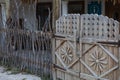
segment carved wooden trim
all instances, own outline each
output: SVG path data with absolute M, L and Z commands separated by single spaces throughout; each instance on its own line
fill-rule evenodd
M 60 69 L 65 71 L 67 70 L 55 64 L 53 64 L 53 68 L 55 68 Z
M 77 59 L 72 63 L 67 67 L 70 68 L 71 67 L 79 61 L 79 58 Z
M 60 45 L 54 50 L 56 51 L 67 41 L 65 40 L 60 43 Z
M 81 59 L 80 58 L 81 63 L 92 73 L 96 78 L 97 76 L 97 75 L 86 63 Z
M 67 67 L 61 59 L 59 55 L 58 55 L 56 51 L 55 54 L 56 55 L 58 59 L 61 63 L 66 70 L 67 68 Z
M 118 68 L 118 65 L 114 67 L 108 71 L 101 75 L 99 76 L 102 77 L 103 77 L 110 73 Z
M 100 44 L 97 45 L 106 52 L 114 61 L 118 63 L 118 59 L 110 52 Z
M 97 45 L 95 44 L 93 44 L 93 45 L 89 47 L 89 50 L 88 48 L 85 52 L 84 50 L 82 57 L 83 56 L 93 48 Z

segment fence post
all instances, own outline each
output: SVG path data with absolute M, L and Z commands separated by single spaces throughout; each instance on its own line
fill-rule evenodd
M 52 43 L 52 70 L 53 80 L 56 80 L 56 72 L 54 67 L 55 59 L 55 40 L 54 36 L 51 40 L 53 41 L 51 41 Z

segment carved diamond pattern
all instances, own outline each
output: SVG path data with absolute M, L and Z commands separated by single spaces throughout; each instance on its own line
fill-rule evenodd
M 107 75 L 113 71 L 118 68 L 118 62 L 117 58 L 113 55 L 114 54 L 110 52 L 109 49 L 108 49 L 102 45 L 98 44 L 95 45 L 97 46 L 93 46 L 87 49 L 84 54 L 86 55 L 84 55 L 86 59 L 84 60 L 85 59 L 82 60 L 81 58 L 81 62 L 88 70 L 88 72 L 89 70 L 91 74 L 96 77 L 102 78 Z M 112 67 L 111 68 L 109 67 L 110 61 L 109 60 L 113 61 L 115 64 L 110 66 Z M 88 74 L 87 71 L 86 73 Z
M 61 57 L 65 64 L 70 64 L 68 63 L 72 62 L 73 58 L 73 54 L 71 53 L 73 53 L 72 49 L 68 43 L 64 44 L 61 48 Z
M 91 68 L 92 66 L 95 70 L 99 71 L 103 71 L 106 67 L 107 63 L 108 65 L 107 57 L 103 55 L 103 53 L 96 51 L 90 55 L 89 62 L 91 63 L 90 66 Z

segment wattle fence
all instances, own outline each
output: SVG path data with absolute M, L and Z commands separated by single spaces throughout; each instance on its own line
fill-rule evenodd
M 51 32 L 35 31 L 26 30 L 16 29 L 9 29 L 1 28 L 0 31 L 0 61 L 1 65 L 4 65 L 11 69 L 14 68 L 18 69 L 20 71 L 28 72 L 30 73 L 39 75 L 44 80 L 52 80 L 52 48 L 51 39 L 52 41 L 52 34 Z

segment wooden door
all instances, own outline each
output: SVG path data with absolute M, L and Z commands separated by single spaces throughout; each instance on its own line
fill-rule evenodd
M 79 29 L 79 24 L 76 22 L 79 22 L 80 15 L 67 15 L 69 16 L 64 16 L 61 18 L 58 19 L 56 23 L 58 23 L 55 25 L 59 27 L 57 29 L 56 27 L 55 46 L 55 57 L 54 61 L 55 59 L 54 67 L 56 76 L 54 76 L 56 80 L 79 80 L 79 74 L 80 70 L 79 66 L 80 68 L 79 59 L 79 54 L 77 54 L 77 46 L 79 46 L 76 41 L 76 36 L 77 38 L 76 34 L 78 34 L 77 29 Z M 76 26 L 74 25 L 75 23 L 76 25 Z M 76 31 L 73 31 L 74 30 Z

